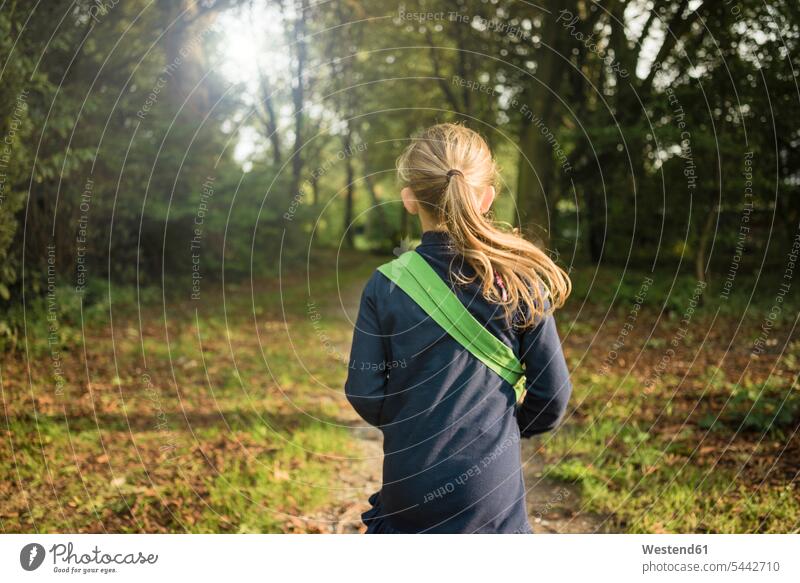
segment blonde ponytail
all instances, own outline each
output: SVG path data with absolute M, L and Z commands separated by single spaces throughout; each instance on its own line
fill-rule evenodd
M 483 296 L 489 301 L 502 306 L 508 320 L 524 328 L 534 325 L 541 317 L 563 306 L 571 290 L 571 283 L 567 274 L 540 249 L 516 233 L 501 229 L 479 211 L 479 195 L 497 182 L 497 168 L 487 144 L 477 133 L 463 126 L 454 124 L 439 124 L 429 128 L 409 145 L 397 161 L 399 179 L 414 192 L 424 211 L 436 218 L 451 236 L 455 249 L 475 271 L 473 278 L 456 273 L 457 283 L 481 282 Z M 498 275 L 506 292 L 495 284 Z

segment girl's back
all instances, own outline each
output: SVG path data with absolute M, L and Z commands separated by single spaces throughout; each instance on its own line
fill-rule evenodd
M 485 365 L 434 321 L 412 298 L 380 272 L 375 272 L 364 291 L 354 337 L 346 394 L 363 419 L 380 428 L 384 435 L 383 489 L 369 500 L 374 507 L 363 516 L 370 532 L 529 532 L 519 449 L 520 437 L 552 429 L 564 411 L 571 387 L 552 316 L 544 314 L 534 326 L 516 327 L 503 306 L 486 298 L 484 280 L 458 250 L 450 230 L 426 230 L 417 251 L 437 273 L 479 323 L 510 348 L 525 367 L 528 391 L 522 407 L 517 411 L 513 387 Z M 506 295 L 502 280 L 490 283 L 500 295 Z M 518 314 L 525 314 L 524 306 L 517 306 Z

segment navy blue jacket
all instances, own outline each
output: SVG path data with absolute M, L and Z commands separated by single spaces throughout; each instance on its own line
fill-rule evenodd
M 472 270 L 453 250 L 447 233 L 425 232 L 417 250 L 455 292 L 474 317 L 512 349 L 526 368 L 527 390 L 522 404 L 516 408 L 513 388 L 455 341 L 398 287 L 376 270 L 364 289 L 354 335 L 345 392 L 352 405 L 367 422 L 382 429 L 384 440 L 383 487 L 369 499 L 373 508 L 362 516 L 369 532 L 434 533 L 529 533 L 519 448 L 519 439 L 554 429 L 564 413 L 572 388 L 553 316 L 522 332 L 509 326 L 500 307 L 483 299 L 478 283 L 454 287 L 450 277 L 451 270 L 468 274 Z

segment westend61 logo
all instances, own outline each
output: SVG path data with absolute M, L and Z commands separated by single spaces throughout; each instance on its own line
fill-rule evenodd
M 25 571 L 34 571 L 42 565 L 48 553 L 52 557 L 53 572 L 60 573 L 87 574 L 94 573 L 107 574 L 117 572 L 116 565 L 142 565 L 155 564 L 160 556 L 156 554 L 145 554 L 141 552 L 121 553 L 105 553 L 96 546 L 88 552 L 76 552 L 72 542 L 65 544 L 59 543 L 52 545 L 47 552 L 41 544 L 31 543 L 24 546 L 20 553 L 20 564 Z

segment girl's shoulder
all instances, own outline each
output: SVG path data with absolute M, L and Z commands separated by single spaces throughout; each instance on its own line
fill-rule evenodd
M 393 283 L 377 268 L 376 268 L 365 283 L 362 294 L 362 298 L 366 298 L 375 299 L 386 294 L 390 291 L 390 285 Z

